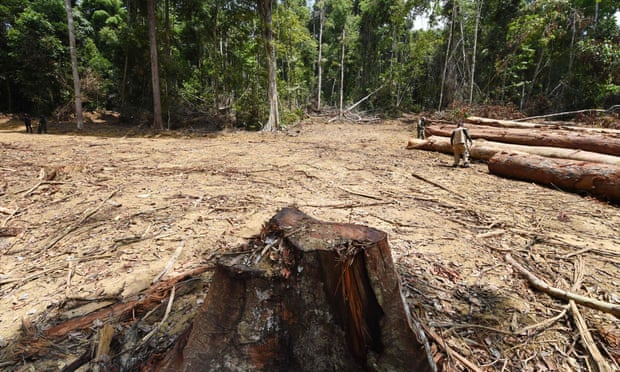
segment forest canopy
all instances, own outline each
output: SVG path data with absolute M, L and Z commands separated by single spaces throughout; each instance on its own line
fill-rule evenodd
M 79 0 L 72 3 L 82 102 L 87 110 L 116 110 L 127 118 L 152 113 L 153 105 L 147 2 L 153 1 L 155 7 L 162 115 L 175 123 L 195 113 L 214 117 L 225 115 L 239 127 L 262 128 L 270 115 L 269 91 L 277 89 L 277 109 L 282 125 L 296 121 L 305 111 L 353 104 L 368 96 L 357 108 L 382 115 L 442 109 L 458 103 L 513 105 L 530 116 L 555 111 L 612 106 L 620 102 L 620 7 L 616 1 L 582 0 L 507 1 L 491 0 L 461 0 L 439 1 L 413 0 L 321 0 L 308 4 L 302 0 L 275 1 L 221 0 Z M 67 15 L 64 0 L 3 0 L 0 9 L 0 112 L 50 114 L 72 106 L 75 93 L 72 80 Z M 265 18 L 260 16 L 261 3 L 269 5 L 271 23 L 265 28 Z M 271 88 L 268 81 L 271 59 L 275 63 L 276 86 Z M 420 17 L 427 17 L 430 28 L 415 27 Z M 264 47 L 265 38 L 273 38 L 271 49 Z

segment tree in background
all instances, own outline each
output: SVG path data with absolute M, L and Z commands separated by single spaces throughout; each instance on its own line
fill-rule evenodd
M 529 114 L 614 104 L 619 98 L 620 29 L 612 16 L 620 9 L 617 2 L 589 0 L 564 1 L 437 0 L 322 0 L 308 8 L 303 0 L 282 0 L 278 3 L 243 0 L 166 0 L 153 7 L 162 117 L 166 114 L 169 123 L 216 122 L 222 118 L 240 127 L 276 129 L 299 119 L 313 99 L 319 108 L 340 107 L 358 102 L 356 109 L 387 114 L 447 107 L 462 102 L 518 105 Z M 83 0 L 72 3 L 78 68 L 82 100 L 86 109 L 108 109 L 120 111 L 123 118 L 144 118 L 154 107 L 151 49 L 147 0 Z M 68 106 L 76 90 L 72 86 L 68 24 L 65 6 L 61 0 L 3 0 L 0 6 L 0 110 L 50 112 Z M 415 16 L 426 12 L 436 21 L 433 29 L 420 30 L 413 27 Z
M 65 6 L 67 15 L 70 52 L 72 71 L 75 99 L 75 107 L 77 123 L 77 129 L 79 130 L 83 129 L 82 104 L 80 82 L 77 57 L 74 27 L 74 22 L 72 9 L 70 0 L 65 0 Z
M 258 0 L 258 11 L 261 21 L 261 28 L 265 52 L 268 75 L 268 98 L 270 110 L 269 111 L 269 117 L 262 129 L 266 131 L 273 131 L 279 129 L 280 125 L 278 95 L 276 69 L 276 60 L 274 44 L 273 24 L 272 20 L 273 14 L 273 0 Z
M 314 72 L 312 66 L 316 59 L 316 42 L 312 37 L 307 26 L 310 21 L 310 10 L 306 5 L 304 0 L 284 0 L 275 8 L 273 20 L 275 33 L 274 38 L 278 66 L 280 66 L 278 77 L 282 89 L 278 88 L 279 96 L 287 104 L 280 108 L 285 122 L 291 121 L 284 118 L 288 116 L 295 117 L 301 117 L 300 108 L 304 108 L 307 103 L 312 99 L 311 89 L 315 80 Z
M 152 126 L 154 130 L 159 131 L 163 130 L 162 110 L 161 106 L 160 93 L 159 74 L 158 49 L 156 33 L 157 29 L 156 24 L 156 20 L 154 0 L 147 0 L 149 31 L 150 60 L 152 83 L 153 105 L 153 122 Z
M 30 3 L 24 7 L 15 8 L 20 11 L 13 16 L 13 21 L 7 31 L 7 43 L 8 53 L 4 56 L 8 59 L 2 64 L 9 67 L 5 73 L 10 82 L 11 96 L 20 101 L 18 105 L 21 110 L 35 111 L 39 113 L 48 113 L 57 107 L 65 103 L 66 91 L 65 79 L 70 70 L 66 69 L 69 60 L 67 50 L 63 42 L 66 38 L 67 24 L 66 12 L 62 2 L 48 2 L 43 1 Z

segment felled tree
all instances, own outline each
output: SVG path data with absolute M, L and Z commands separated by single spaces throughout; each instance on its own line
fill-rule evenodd
M 360 225 L 321 222 L 293 208 L 285 208 L 275 215 L 263 228 L 260 235 L 250 240 L 244 253 L 220 259 L 208 295 L 187 336 L 180 341 L 157 369 L 173 371 L 219 370 L 380 371 L 430 371 L 435 369 L 423 331 L 414 326 L 401 295 L 399 279 L 394 269 L 386 233 Z

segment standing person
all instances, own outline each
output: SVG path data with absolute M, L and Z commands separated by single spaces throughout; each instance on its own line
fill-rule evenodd
M 25 124 L 27 133 L 33 133 L 32 124 L 31 125 L 32 119 L 28 113 L 25 113 L 23 117 L 23 120 Z
M 47 133 L 47 121 L 44 115 L 41 115 L 39 119 L 38 132 L 39 134 L 43 133 Z
M 427 125 L 427 120 L 423 115 L 418 122 L 417 127 L 417 135 L 419 139 L 425 139 L 425 134 L 424 130 Z
M 473 142 L 471 137 L 467 129 L 463 127 L 463 123 L 459 121 L 457 128 L 452 131 L 450 139 L 450 142 L 453 149 L 454 156 L 454 160 L 453 167 L 458 167 L 461 156 L 463 159 L 463 167 L 469 167 L 469 147 L 471 147 Z

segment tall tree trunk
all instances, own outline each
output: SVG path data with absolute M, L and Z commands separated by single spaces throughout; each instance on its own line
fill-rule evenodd
M 317 61 L 317 72 L 318 76 L 317 91 L 317 105 L 316 110 L 319 111 L 321 110 L 321 102 L 322 80 L 322 45 L 323 31 L 325 19 L 325 5 L 324 1 L 321 1 L 319 7 L 320 5 L 319 24 L 318 54 Z
M 65 0 L 65 6 L 67 15 L 70 47 L 70 53 L 72 69 L 72 74 L 74 86 L 76 116 L 77 122 L 77 129 L 79 130 L 83 129 L 82 103 L 78 67 L 76 46 L 74 30 L 74 22 L 70 0 Z
M 169 56 L 171 56 L 171 40 L 170 11 L 169 6 L 170 8 L 169 0 L 165 0 L 165 6 L 164 4 L 165 12 L 165 46 L 167 53 L 168 51 Z
M 572 79 L 572 69 L 574 61 L 575 55 L 575 47 L 574 49 L 576 35 L 577 33 L 576 29 L 577 15 L 577 9 L 572 8 L 571 37 L 569 52 L 568 76 L 569 85 Z
M 441 82 L 440 91 L 439 103 L 438 110 L 441 111 L 443 104 L 445 85 L 450 54 L 451 50 L 451 46 L 453 38 L 455 18 L 456 8 L 456 2 L 453 2 L 452 16 L 451 18 L 450 27 L 445 56 L 445 58 Z
M 483 0 L 478 0 L 476 6 L 476 18 L 475 22 L 474 35 L 472 55 L 472 64 L 470 78 L 470 82 L 469 103 L 471 104 L 473 103 L 473 99 L 474 81 L 476 65 L 477 45 L 479 24 L 483 2 Z
M 160 91 L 160 85 L 158 69 L 158 57 L 156 31 L 156 22 L 154 0 L 147 0 L 147 5 L 149 28 L 150 55 L 152 82 L 153 104 L 153 128 L 155 131 L 159 131 L 163 130 L 163 125 L 161 104 Z
M 273 44 L 273 28 L 272 19 L 273 5 L 272 0 L 259 0 L 258 3 L 259 13 L 261 20 L 264 45 L 266 55 L 268 72 L 268 96 L 270 107 L 269 119 L 263 129 L 265 131 L 274 131 L 279 129 L 279 114 L 278 99 L 277 82 L 276 67 L 275 50 Z
M 340 90 L 339 115 L 339 119 L 342 119 L 344 112 L 343 101 L 344 103 L 344 68 L 345 46 L 346 30 L 347 29 L 343 28 L 342 34 L 342 38 L 341 61 L 341 69 L 340 86 Z
M 227 97 L 220 90 L 219 82 L 220 76 L 223 70 L 223 53 L 218 33 L 219 4 L 216 2 L 212 7 L 211 11 L 213 24 L 211 31 L 213 46 L 214 60 L 217 62 L 214 64 L 216 73 L 212 80 L 214 106 L 217 108 L 228 105 L 224 103 Z
M 125 54 L 124 58 L 123 71 L 121 82 L 119 89 L 120 101 L 121 112 L 124 113 L 125 109 L 126 88 L 127 82 L 127 78 L 129 59 L 129 47 L 126 42 L 124 49 Z M 127 0 L 126 3 L 126 9 L 127 17 L 126 21 L 129 28 L 131 28 L 131 1 Z

